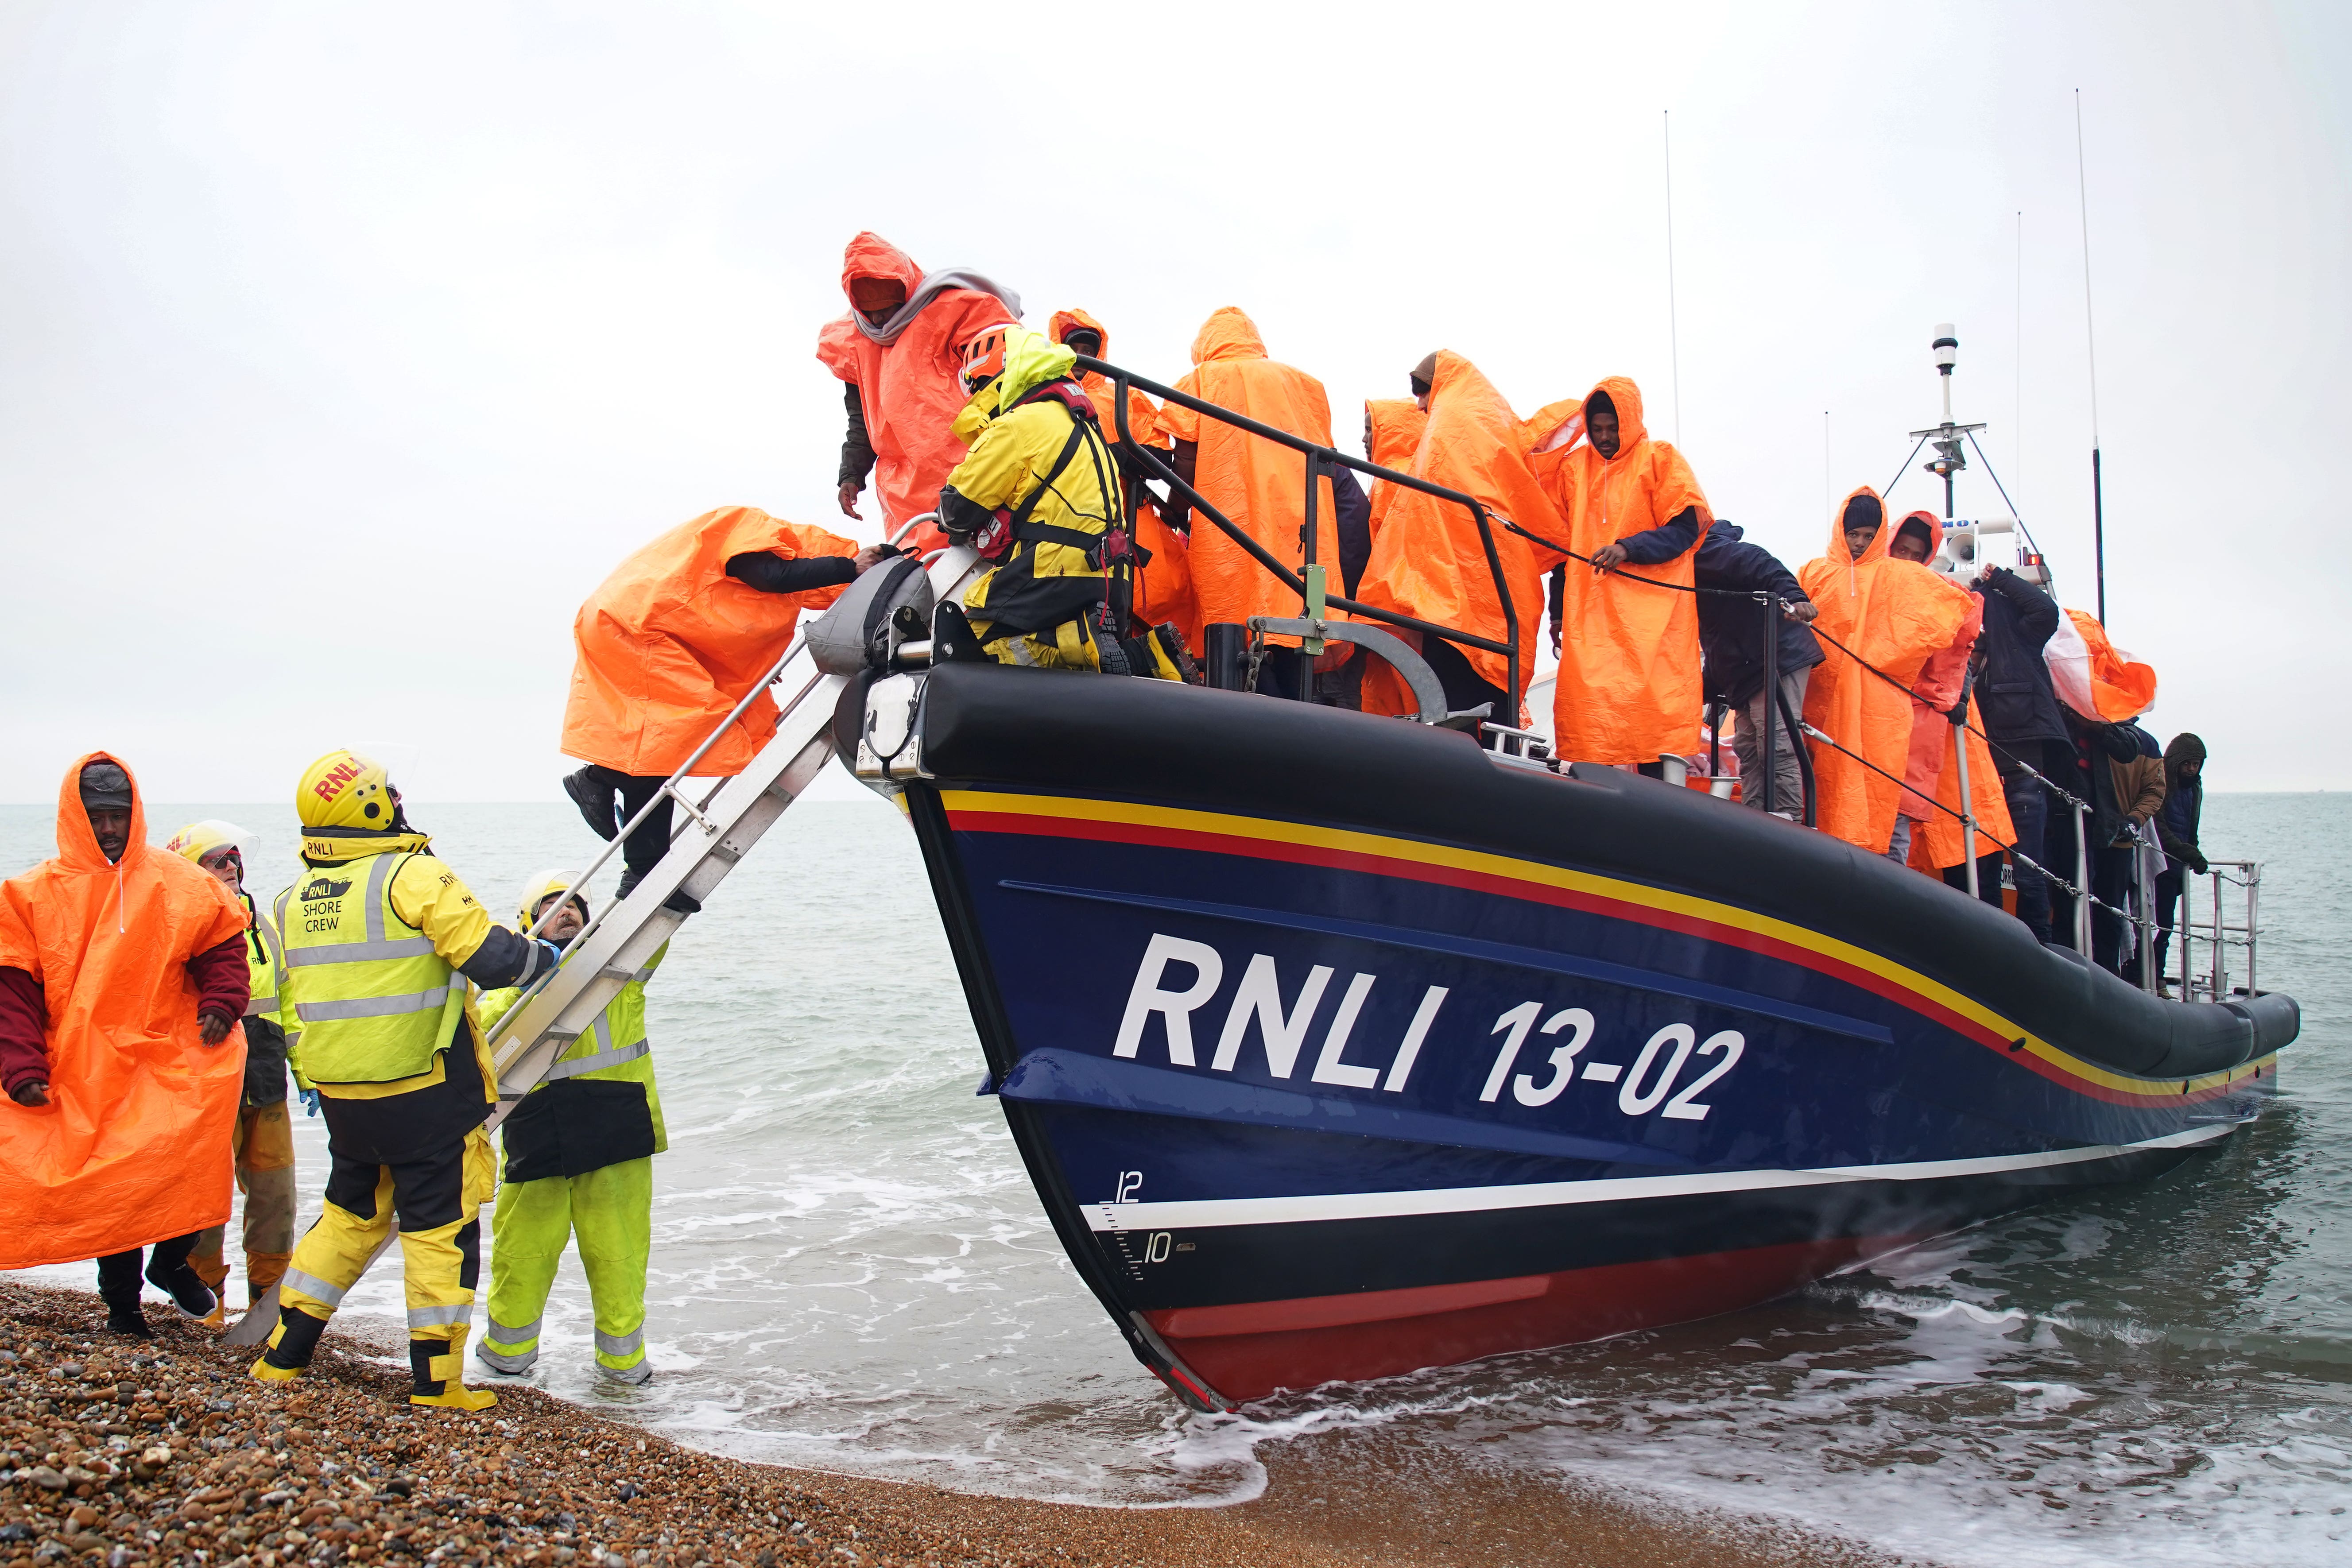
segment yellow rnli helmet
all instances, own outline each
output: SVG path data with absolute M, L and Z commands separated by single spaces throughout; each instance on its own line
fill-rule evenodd
M 226 848 L 242 849 L 243 839 L 248 836 L 245 830 L 223 819 L 205 819 L 185 825 L 176 832 L 165 846 L 166 850 L 199 863 L 206 857 Z
M 557 894 L 568 892 L 581 905 L 583 919 L 593 915 L 593 909 L 584 893 L 572 892 L 578 879 L 566 869 L 552 868 L 535 873 L 524 885 L 519 906 L 519 929 L 527 930 L 537 917 L 540 906 Z
M 300 823 L 306 828 L 391 828 L 396 813 L 386 771 L 381 763 L 347 750 L 337 750 L 317 759 L 304 773 L 298 786 L 296 804 Z

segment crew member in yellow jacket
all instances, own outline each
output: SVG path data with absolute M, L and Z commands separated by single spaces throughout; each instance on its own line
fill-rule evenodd
M 1147 628 L 1131 627 L 1132 565 L 1140 558 L 1124 513 L 1118 468 L 1090 397 L 1074 376 L 1075 352 L 1027 329 L 1008 327 L 983 333 L 966 349 L 962 376 L 971 400 L 957 418 L 958 432 L 971 435 L 971 450 L 940 491 L 940 521 L 952 540 L 970 544 L 992 565 L 964 591 L 961 604 L 981 647 L 1003 664 L 1180 679 L 1172 650 Z
M 320 1092 L 331 1160 L 320 1219 L 299 1240 L 280 1286 L 281 1317 L 252 1373 L 266 1382 L 295 1378 L 309 1363 L 325 1324 L 397 1220 L 404 1264 L 414 1404 L 477 1411 L 496 1404 L 495 1394 L 465 1387 L 461 1375 L 479 1267 L 478 1207 L 494 1187 L 493 1152 L 483 1125 L 496 1093 L 496 1078 L 466 982 L 488 989 L 529 984 L 558 961 L 558 948 L 494 924 L 464 883 L 428 851 L 429 837 L 412 828 L 382 764 L 341 750 L 316 760 L 297 786 L 302 869 L 274 908 L 286 961 L 280 1011 L 289 1008 L 304 1072 Z
M 497 1372 L 520 1375 L 536 1362 L 548 1293 L 566 1243 L 576 1237 L 594 1310 L 596 1360 L 606 1375 L 625 1384 L 644 1383 L 652 1373 L 645 1352 L 645 1297 L 651 1237 L 651 1155 L 667 1150 L 667 1139 L 646 1025 L 645 983 L 667 952 L 666 944 L 627 983 L 502 1124 L 506 1168 L 492 1220 L 491 1283 L 485 1332 L 475 1355 Z M 591 910 L 570 872 L 551 869 L 530 879 L 520 900 L 519 923 L 562 945 L 584 927 Z M 523 993 L 515 986 L 485 994 L 477 1004 L 486 1030 L 494 1026 Z

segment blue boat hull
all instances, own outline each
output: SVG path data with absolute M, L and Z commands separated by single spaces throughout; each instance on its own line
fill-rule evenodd
M 1025 678 L 1013 692 L 958 668 L 932 678 L 921 777 L 902 786 L 1010 1124 L 1070 1255 L 1146 1364 L 1202 1405 L 1699 1318 L 1765 1300 L 1825 1273 L 2070 1188 L 2154 1175 L 2255 1116 L 2273 1088 L 2276 1034 L 2224 1016 L 2242 1044 L 2189 1039 L 2178 1020 L 2137 1014 L 2124 1055 L 2163 1049 L 2179 1074 L 2128 1070 L 2002 1005 L 1998 974 L 1973 985 L 1742 889 L 1764 860 L 1649 878 L 1625 873 L 1625 850 L 1566 858 L 1533 830 L 1474 816 L 1457 836 L 1405 830 L 1364 791 L 1310 791 L 1316 813 L 1237 773 L 1168 768 L 1153 790 L 1042 759 L 1025 780 L 977 739 L 993 704 L 1137 683 Z M 1765 835 L 1765 849 L 1823 853 L 1819 836 L 1620 774 L 1587 782 L 1638 821 Z M 1927 915 L 1997 945 L 2012 938 L 1968 922 L 2001 919 L 1937 884 L 1835 847 L 1828 865 L 1874 897 L 1928 898 Z M 1612 825 L 1576 778 L 1507 779 L 1511 812 L 1589 811 L 1596 835 Z M 1428 731 L 1355 715 L 1315 715 L 1377 745 L 1430 743 Z M 2073 1020 L 2074 971 L 2053 958 L 2058 999 L 2033 1007 Z M 1444 767 L 1499 769 L 1464 740 Z M 1287 708 L 1264 700 L 1178 690 L 1175 697 Z M 1236 745 L 1229 704 L 1207 731 Z M 2046 962 L 2027 938 L 2017 965 Z M 1486 785 L 1465 772 L 1465 805 Z

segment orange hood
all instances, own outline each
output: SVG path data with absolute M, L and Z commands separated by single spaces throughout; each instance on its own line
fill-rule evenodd
M 1085 310 L 1073 308 L 1055 312 L 1049 321 L 1048 337 L 1054 344 L 1062 344 L 1070 331 L 1077 330 L 1092 331 L 1101 339 L 1101 353 L 1097 357 L 1108 358 L 1110 341 L 1108 332 L 1099 321 Z
M 1837 504 L 1830 518 L 1830 538 L 1825 555 L 1833 563 L 1843 566 L 1857 566 L 1887 558 L 1890 532 L 1885 525 L 1884 501 L 1874 488 L 1865 485 L 1855 489 Z M 1859 558 L 1850 556 L 1843 523 L 1846 510 L 1854 498 L 1866 496 L 1880 503 L 1881 521 L 1870 544 Z
M 859 278 L 892 279 L 901 282 L 909 300 L 916 294 L 923 277 L 922 269 L 904 251 L 870 231 L 860 231 L 845 249 L 841 283 L 846 298 L 853 279 Z
M 1381 466 L 1402 471 L 1410 469 L 1429 418 L 1413 398 L 1369 399 L 1365 405 L 1367 426 L 1370 435 L 1367 459 Z
M 100 750 L 84 755 L 67 770 L 59 788 L 56 834 L 59 861 L 71 871 L 115 874 L 117 863 L 109 862 L 98 844 L 79 792 L 81 771 L 93 763 L 107 762 L 121 767 L 131 782 L 131 804 L 128 842 L 119 867 L 128 871 L 149 851 L 143 798 L 133 771 L 117 756 Z
M 1886 547 L 1890 553 L 1895 533 L 1899 533 L 1904 526 L 1916 520 L 1925 523 L 1928 533 L 1928 562 L 1932 563 L 1942 543 L 1944 531 L 1941 520 L 1933 511 L 1919 508 L 1897 520 L 1894 530 L 1885 531 Z
M 1226 361 L 1268 358 L 1266 349 L 1253 321 L 1238 307 L 1223 307 L 1213 312 L 1202 326 L 1191 347 L 1191 358 L 1194 366 Z
M 1593 395 L 1605 393 L 1614 406 L 1618 416 L 1620 432 L 1618 455 L 1607 461 L 1613 463 L 1622 459 L 1648 437 L 1644 422 L 1642 397 L 1635 384 L 1629 377 L 1612 376 L 1602 378 L 1583 401 L 1588 413 L 1585 421 L 1589 427 L 1589 405 Z

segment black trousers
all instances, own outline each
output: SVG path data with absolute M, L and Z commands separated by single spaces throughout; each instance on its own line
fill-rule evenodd
M 1474 709 L 1483 703 L 1491 705 L 1489 718 L 1492 722 L 1512 727 L 1517 726 L 1518 710 L 1501 689 L 1482 679 L 1458 647 L 1444 639 L 1424 634 L 1423 655 L 1441 684 L 1449 710 L 1457 712 Z
M 2120 976 L 2126 974 L 2127 957 L 2133 960 L 2129 966 L 2136 974 L 2137 948 L 2131 927 L 2123 917 L 2109 910 L 2127 908 L 2136 847 L 2096 847 L 2091 852 L 2092 890 L 2098 901 L 2092 910 L 2093 963 Z
M 2155 883 L 2155 911 L 2158 928 L 2155 939 L 2155 953 L 2159 978 L 2168 973 L 2168 955 L 2170 939 L 2181 910 L 2189 869 L 2182 862 L 2168 860 L 2166 868 L 2158 877 Z
M 2003 855 L 2000 850 L 1979 858 L 1978 862 L 1979 900 L 2004 910 L 2000 876 Z M 1948 886 L 1965 891 L 1967 884 L 1967 872 L 1964 865 L 1942 868 L 1941 876 Z
M 100 1294 L 110 1305 L 138 1300 L 142 1289 L 142 1247 L 135 1247 L 97 1258 Z M 186 1264 L 202 1232 L 198 1232 L 152 1245 L 152 1262 L 157 1271 L 167 1274 Z
M 589 771 L 598 785 L 616 791 L 621 800 L 619 821 L 624 826 L 651 802 L 654 806 L 641 825 L 626 837 L 624 846 L 624 879 L 619 892 L 624 896 L 665 857 L 668 848 L 672 833 L 674 800 L 660 792 L 668 776 L 634 776 L 597 764 Z

